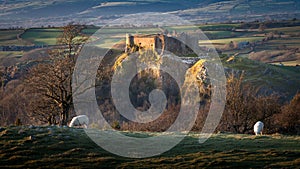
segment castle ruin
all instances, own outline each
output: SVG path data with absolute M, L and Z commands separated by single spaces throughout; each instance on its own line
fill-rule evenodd
M 153 50 L 162 55 L 164 51 L 168 51 L 174 53 L 174 54 L 185 55 L 193 52 L 192 51 L 186 44 L 185 44 L 179 40 L 173 37 L 168 36 L 163 34 L 158 34 L 140 35 L 136 35 L 126 34 L 126 43 L 125 52 L 128 53 L 132 52 L 133 48 L 134 50 L 133 51 L 144 50 Z M 179 35 L 184 36 L 188 37 L 184 34 Z M 197 46 L 198 45 L 198 41 L 196 41 Z

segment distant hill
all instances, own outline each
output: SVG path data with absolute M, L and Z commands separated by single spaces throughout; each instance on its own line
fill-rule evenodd
M 49 1 L 35 0 L 31 1 L 27 0 L 10 1 L 4 0 L 0 0 L 0 20 L 2 28 L 17 27 L 36 27 L 52 25 L 59 26 L 71 22 L 79 22 L 85 24 L 103 25 L 107 21 L 124 16 L 124 15 L 145 12 L 164 12 L 177 15 L 196 23 L 217 22 L 240 21 L 283 19 L 299 18 L 300 14 L 300 1 L 296 0 L 291 0 L 287 1 L 283 0 L 270 0 L 266 1 L 250 0 L 237 0 L 233 1 L 215 0 L 206 0 L 202 1 L 196 0 L 185 1 L 177 0 L 166 0 L 162 1 L 156 0 L 139 1 L 131 0 L 127 1 L 105 0 L 67 0 L 47 0 Z
M 260 62 L 241 57 L 237 57 L 232 60 L 228 63 L 228 57 L 222 57 L 221 60 L 225 69 L 226 73 L 231 73 L 232 71 L 237 72 L 245 72 L 245 82 L 248 82 L 259 88 L 261 92 L 271 93 L 276 92 L 274 93 L 279 93 L 290 99 L 300 90 L 299 83 L 300 85 L 300 67 L 290 66 L 282 66 L 267 64 Z

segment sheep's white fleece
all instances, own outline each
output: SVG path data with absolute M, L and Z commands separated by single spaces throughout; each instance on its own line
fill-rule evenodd
M 254 131 L 256 135 L 261 134 L 262 136 L 262 131 L 264 126 L 263 122 L 259 121 L 255 123 L 257 124 L 254 125 Z
M 87 128 L 89 121 L 88 117 L 85 115 L 79 115 L 74 117 L 73 117 L 69 125 L 69 127 L 80 126 L 85 126 L 85 128 Z

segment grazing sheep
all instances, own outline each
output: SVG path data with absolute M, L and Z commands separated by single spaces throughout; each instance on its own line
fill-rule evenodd
M 73 117 L 69 125 L 69 127 L 80 126 L 84 126 L 82 127 L 87 128 L 89 121 L 88 117 L 85 115 L 79 115 L 74 117 Z
M 257 124 L 254 125 L 254 131 L 257 136 L 258 134 L 262 135 L 262 131 L 264 126 L 263 122 L 259 121 L 255 123 Z

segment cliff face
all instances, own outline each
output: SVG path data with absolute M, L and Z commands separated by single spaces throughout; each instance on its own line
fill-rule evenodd
M 143 49 L 133 53 L 124 53 L 116 58 L 113 67 L 113 75 L 115 79 L 114 83 L 121 86 L 109 88 L 113 93 L 117 93 L 118 99 L 113 96 L 113 100 L 109 101 L 103 110 L 109 113 L 103 113 L 106 119 L 118 120 L 122 124 L 124 129 L 133 130 L 135 129 L 151 131 L 164 131 L 169 128 L 178 117 L 178 114 L 182 109 L 187 119 L 193 118 L 190 113 L 193 108 L 193 110 L 210 103 L 210 81 L 206 69 L 204 60 L 200 60 L 190 67 L 180 59 L 172 57 L 172 55 L 159 55 L 156 51 Z M 137 113 L 142 118 L 146 117 L 152 119 L 156 119 L 146 123 L 136 123 L 125 118 L 123 116 L 117 115 L 119 117 L 109 117 L 112 113 L 108 112 L 120 112 L 120 110 L 107 111 L 107 107 L 116 103 L 127 108 L 129 103 L 135 108 L 131 110 L 133 115 L 137 111 L 146 112 L 146 114 Z M 166 99 L 166 105 L 162 109 L 161 115 L 157 119 L 152 116 L 151 101 L 151 93 L 157 89 L 162 91 Z M 124 100 L 125 95 L 129 96 L 130 101 Z M 135 119 L 139 119 L 139 116 L 131 115 Z M 135 76 L 127 75 L 134 72 Z M 126 114 L 131 114 L 127 111 L 126 111 Z M 192 109 L 189 105 L 193 105 Z M 128 85 L 128 87 L 122 87 Z
M 134 100 L 138 101 L 140 99 L 139 95 L 144 95 L 143 99 L 144 98 L 148 98 L 148 94 L 154 89 L 162 89 L 167 96 L 179 98 L 182 96 L 178 96 L 180 90 L 187 94 L 190 92 L 198 92 L 200 100 L 196 102 L 203 103 L 210 98 L 210 82 L 204 60 L 200 60 L 190 67 L 186 66 L 185 72 L 179 73 L 176 75 L 183 75 L 183 80 L 181 86 L 177 86 L 180 84 L 176 84 L 176 78 L 171 76 L 170 72 L 166 72 L 160 69 L 162 67 L 166 67 L 165 62 L 171 62 L 168 64 L 172 64 L 172 68 L 176 66 L 177 70 L 169 70 L 175 72 L 179 71 L 181 64 L 185 64 L 180 60 L 166 61 L 166 57 L 170 56 L 160 55 L 155 51 L 151 50 L 140 50 L 139 52 L 133 53 L 124 53 L 117 58 L 113 67 L 114 72 L 118 74 L 121 77 L 125 77 L 128 70 L 125 69 L 133 69 L 137 73 L 135 77 L 131 82 L 133 86 L 132 91 L 136 95 Z M 200 91 L 190 91 L 196 88 Z M 180 102 L 176 101 L 176 103 L 171 104 L 177 104 Z M 138 105 L 143 107 L 145 105 Z
M 199 103 L 202 104 L 203 104 L 208 101 L 211 95 L 211 86 L 209 77 L 207 72 L 207 68 L 205 66 L 205 62 L 204 60 L 200 60 L 193 65 L 193 66 L 188 69 L 185 76 L 185 80 L 182 89 L 184 90 L 182 91 L 187 91 L 191 88 L 193 87 L 197 87 L 199 89 L 198 94 L 199 92 Z

